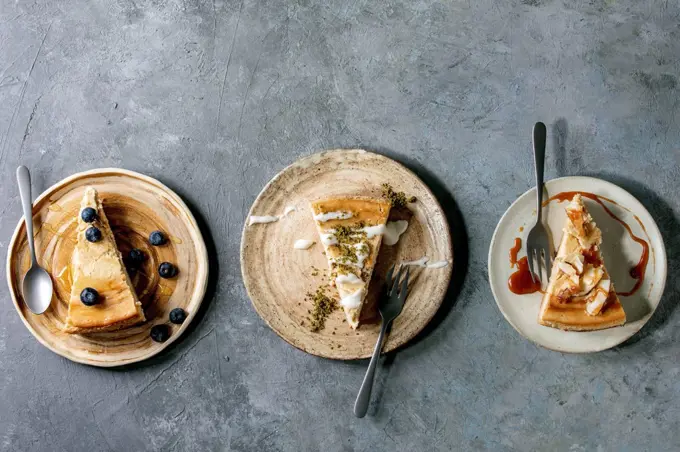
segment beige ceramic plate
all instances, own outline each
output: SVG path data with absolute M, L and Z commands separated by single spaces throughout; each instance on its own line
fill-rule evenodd
M 619 296 L 627 317 L 626 325 L 598 331 L 584 332 L 564 331 L 537 324 L 537 320 L 542 294 L 516 295 L 509 291 L 507 284 L 510 274 L 515 271 L 509 265 L 509 251 L 516 237 L 522 238 L 522 248 L 518 257 L 525 256 L 526 237 L 536 220 L 535 189 L 528 190 L 510 206 L 498 224 L 490 246 L 488 262 L 489 279 L 494 296 L 501 311 L 510 324 L 522 335 L 540 345 L 556 351 L 579 353 L 596 352 L 618 345 L 636 333 L 649 319 L 658 305 L 664 289 L 666 278 L 666 254 L 662 238 L 657 226 L 650 214 L 638 200 L 621 188 L 603 180 L 587 177 L 565 177 L 546 182 L 545 186 L 549 197 L 562 192 L 585 191 L 610 199 L 615 203 L 605 201 L 605 205 L 632 228 L 632 232 L 649 243 L 650 251 L 644 282 L 638 291 L 630 296 Z M 629 291 L 635 282 L 629 275 L 630 270 L 639 260 L 642 247 L 632 240 L 621 224 L 608 215 L 598 203 L 586 198 L 584 202 L 602 232 L 603 239 L 602 250 L 605 264 L 615 286 L 620 291 Z M 554 246 L 559 244 L 565 219 L 564 202 L 551 201 L 543 211 L 544 224 L 552 231 Z
M 296 210 L 281 218 L 278 222 L 244 227 L 241 246 L 241 265 L 244 282 L 255 309 L 273 330 L 289 343 L 309 353 L 335 359 L 356 359 L 370 356 L 379 332 L 379 321 L 375 301 L 388 268 L 395 262 L 415 260 L 427 255 L 431 260 L 447 260 L 450 265 L 439 269 L 412 268 L 410 292 L 402 314 L 396 319 L 384 350 L 392 350 L 406 343 L 425 327 L 441 304 L 450 281 L 453 260 L 450 235 L 445 215 L 431 191 L 417 176 L 400 164 L 386 157 L 361 150 L 333 150 L 305 157 L 282 171 L 264 188 L 251 208 L 249 215 L 281 215 L 288 206 L 294 206 Z M 307 317 L 312 302 L 305 301 L 305 295 L 328 281 L 324 274 L 327 264 L 309 205 L 310 200 L 341 195 L 358 195 L 380 197 L 382 183 L 389 183 L 396 190 L 418 198 L 417 202 L 409 205 L 410 210 L 392 213 L 409 219 L 409 228 L 396 246 L 382 246 L 362 317 L 362 323 L 356 332 L 349 328 L 340 309 L 332 313 L 322 331 L 314 333 L 309 331 Z M 308 250 L 294 250 L 293 245 L 298 238 L 318 242 Z
M 201 304 L 207 284 L 208 268 L 206 247 L 193 215 L 177 195 L 155 179 L 133 172 L 120 169 L 98 169 L 77 174 L 65 179 L 48 189 L 35 200 L 33 210 L 36 250 L 40 262 L 52 276 L 55 292 L 50 308 L 42 315 L 33 315 L 24 304 L 21 292 L 21 281 L 29 266 L 29 256 L 23 219 L 18 224 L 9 247 L 7 269 L 8 284 L 16 309 L 27 327 L 40 342 L 54 352 L 73 361 L 104 367 L 123 365 L 146 359 L 158 353 L 178 338 L 187 327 Z M 125 256 L 131 248 L 139 248 L 145 251 L 147 259 L 142 270 L 131 276 L 148 320 L 140 325 L 114 332 L 79 335 L 63 333 L 62 329 L 66 315 L 71 283 L 69 263 L 75 244 L 76 221 L 84 188 L 89 185 L 96 188 L 102 196 L 105 211 L 116 237 L 117 244 Z M 170 325 L 172 332 L 170 339 L 164 343 L 153 342 L 149 335 L 150 327 L 161 322 Z M 158 264 L 164 261 L 175 263 L 180 269 L 179 275 L 171 280 L 161 280 L 157 273 Z M 149 246 L 147 239 L 152 230 L 162 230 L 170 236 L 170 243 L 160 247 Z M 182 307 L 189 315 L 183 325 L 174 325 L 168 322 L 168 314 L 174 307 Z

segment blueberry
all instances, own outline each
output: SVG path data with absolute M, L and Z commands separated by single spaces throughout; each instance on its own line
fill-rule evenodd
M 150 331 L 150 335 L 152 339 L 156 342 L 165 342 L 169 338 L 170 334 L 169 328 L 165 324 L 160 324 L 152 327 Z
M 86 239 L 91 242 L 98 242 L 102 237 L 101 231 L 97 228 L 93 226 L 87 229 L 85 233 Z
M 175 308 L 170 312 L 169 317 L 170 321 L 175 324 L 182 324 L 185 320 L 187 316 L 186 312 L 181 308 Z
M 87 287 L 87 288 L 83 289 L 80 295 L 80 299 L 83 304 L 87 306 L 92 306 L 98 303 L 99 298 L 99 294 L 95 289 Z
M 159 265 L 158 271 L 159 275 L 163 278 L 172 278 L 177 275 L 178 271 L 177 267 L 176 267 L 172 264 L 168 262 L 164 262 Z
M 149 241 L 152 245 L 156 246 L 160 246 L 166 243 L 166 238 L 162 231 L 154 231 L 150 234 L 149 239 Z
M 145 255 L 143 251 L 136 248 L 129 251 L 128 257 L 129 265 L 134 268 L 138 268 L 145 260 Z
M 88 223 L 91 223 L 97 219 L 97 212 L 94 208 L 90 207 L 85 207 L 81 212 L 81 216 L 82 220 Z

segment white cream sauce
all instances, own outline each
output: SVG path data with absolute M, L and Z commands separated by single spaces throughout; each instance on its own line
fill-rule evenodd
M 330 212 L 314 215 L 314 220 L 321 222 L 326 222 L 332 220 L 343 220 L 348 219 L 353 217 L 353 213 L 348 211 L 336 211 L 334 212 Z
M 325 246 L 329 246 L 338 244 L 338 240 L 334 234 L 334 230 L 331 232 L 319 234 L 322 242 Z
M 411 266 L 419 266 L 417 267 L 436 269 L 445 267 L 449 265 L 449 261 L 445 260 L 430 262 L 430 260 L 426 255 L 420 259 L 413 261 L 407 261 L 402 263 L 402 265 Z
M 378 235 L 384 234 L 386 229 L 384 225 L 378 225 L 374 226 L 366 226 L 362 229 L 366 234 L 369 239 L 374 237 Z
M 355 309 L 360 307 L 361 305 L 364 293 L 364 289 L 363 287 L 358 290 L 350 295 L 345 297 L 340 300 L 340 304 L 344 307 L 350 309 Z
M 294 249 L 302 250 L 306 250 L 313 246 L 315 242 L 310 240 L 300 239 L 294 243 Z
M 413 261 L 408 261 L 402 262 L 402 265 L 409 266 L 414 266 L 426 268 L 428 260 L 430 259 L 426 256 L 425 256 L 421 258 L 421 259 Z
M 349 284 L 355 284 L 362 283 L 362 281 L 359 277 L 352 273 L 348 274 L 341 274 L 337 276 L 335 280 L 336 284 L 336 285 Z
M 250 226 L 254 224 L 263 224 L 275 222 L 279 220 L 279 216 L 250 216 L 248 225 Z
M 249 218 L 248 225 L 250 226 L 254 224 L 263 224 L 275 222 L 282 218 L 286 216 L 290 213 L 296 210 L 295 206 L 290 205 L 285 208 L 283 214 L 276 216 L 250 216 Z
M 408 226 L 408 221 L 402 220 L 397 220 L 399 221 L 388 222 L 384 229 L 384 233 L 383 242 L 385 245 L 392 246 L 398 243 L 401 235 L 407 230 Z

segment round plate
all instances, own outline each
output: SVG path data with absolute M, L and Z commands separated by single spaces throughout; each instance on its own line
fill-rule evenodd
M 499 222 L 491 242 L 488 265 L 490 285 L 499 308 L 510 324 L 523 336 L 540 345 L 553 350 L 564 352 L 583 353 L 600 351 L 616 346 L 632 336 L 647 322 L 657 307 L 665 286 L 667 267 L 665 250 L 662 238 L 657 226 L 650 214 L 632 195 L 612 183 L 589 177 L 565 177 L 546 182 L 545 186 L 549 197 L 561 192 L 578 191 L 589 192 L 611 200 L 616 203 L 604 201 L 608 208 L 631 227 L 634 234 L 646 240 L 650 246 L 650 255 L 644 282 L 636 293 L 627 297 L 619 296 L 627 317 L 626 325 L 603 330 L 588 332 L 570 332 L 539 325 L 537 321 L 542 294 L 516 295 L 509 291 L 507 283 L 509 276 L 515 271 L 509 264 L 509 251 L 516 237 L 522 238 L 522 247 L 518 256 L 525 256 L 526 237 L 536 220 L 536 196 L 535 189 L 528 190 L 510 206 Z M 624 291 L 630 290 L 635 282 L 629 275 L 629 270 L 640 260 L 641 246 L 633 241 L 622 226 L 607 214 L 601 206 L 590 199 L 584 198 L 587 208 L 602 231 L 603 240 L 602 249 L 605 264 L 617 289 Z M 543 210 L 543 220 L 552 233 L 555 250 L 561 239 L 562 230 L 566 217 L 564 209 L 566 204 L 552 201 Z
M 278 222 L 244 227 L 241 246 L 241 266 L 245 286 L 257 312 L 273 330 L 289 343 L 311 354 L 336 359 L 356 359 L 370 356 L 379 332 L 379 318 L 375 303 L 389 266 L 403 260 L 415 260 L 427 255 L 432 260 L 447 260 L 451 264 L 440 269 L 412 267 L 409 294 L 402 312 L 395 322 L 384 349 L 392 350 L 406 343 L 425 327 L 441 304 L 450 280 L 452 268 L 451 240 L 445 215 L 432 193 L 420 179 L 402 165 L 386 157 L 361 150 L 333 150 L 305 157 L 282 171 L 269 182 L 253 204 L 249 215 L 280 215 L 287 206 L 294 206 L 296 210 L 281 218 Z M 396 190 L 418 198 L 406 212 L 392 212 L 409 216 L 409 227 L 396 246 L 382 245 L 359 327 L 356 331 L 349 327 L 341 310 L 337 310 L 330 315 L 323 330 L 316 332 L 309 331 L 308 312 L 313 306 L 304 296 L 328 281 L 324 273 L 328 266 L 309 205 L 310 200 L 341 195 L 357 195 L 380 197 L 382 183 L 388 183 Z M 294 250 L 293 245 L 298 238 L 317 242 L 309 250 Z
M 43 315 L 35 315 L 29 311 L 22 299 L 21 282 L 30 262 L 23 217 L 19 222 L 9 247 L 7 273 L 9 287 L 15 307 L 30 332 L 44 345 L 56 353 L 73 361 L 101 367 L 117 366 L 144 360 L 158 353 L 176 340 L 187 327 L 200 306 L 206 289 L 208 270 L 206 246 L 194 218 L 185 204 L 175 193 L 155 179 L 130 171 L 119 169 L 98 169 L 73 175 L 52 186 L 35 200 L 33 210 L 36 251 L 40 264 L 50 272 L 54 285 L 54 296 L 49 309 Z M 142 269 L 130 276 L 143 305 L 147 321 L 140 325 L 113 332 L 92 333 L 87 335 L 69 334 L 62 331 L 67 313 L 71 284 L 69 261 L 76 242 L 75 234 L 81 199 L 86 186 L 92 186 L 99 191 L 118 246 L 124 257 L 131 248 L 141 248 L 147 257 Z M 151 341 L 149 331 L 153 325 L 167 323 L 173 332 L 164 344 Z M 160 280 L 157 271 L 158 264 L 164 261 L 175 263 L 180 270 L 176 279 Z M 171 238 L 166 245 L 159 247 L 150 246 L 147 241 L 150 231 L 163 230 Z M 183 325 L 174 325 L 168 322 L 168 313 L 175 307 L 182 307 L 189 314 Z

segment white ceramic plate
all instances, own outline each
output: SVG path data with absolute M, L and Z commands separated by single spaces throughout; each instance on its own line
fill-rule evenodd
M 641 203 L 625 190 L 611 183 L 599 179 L 587 177 L 565 177 L 546 182 L 545 186 L 549 197 L 561 192 L 578 191 L 589 192 L 612 200 L 616 204 L 604 201 L 608 208 L 632 228 L 633 233 L 649 243 L 650 251 L 645 278 L 639 290 L 631 296 L 620 296 L 621 301 L 627 316 L 627 322 L 624 326 L 590 332 L 570 332 L 539 325 L 537 320 L 542 294 L 516 295 L 509 291 L 507 284 L 508 278 L 516 270 L 510 267 L 509 252 L 516 237 L 522 238 L 522 247 L 518 257 L 525 256 L 526 236 L 536 220 L 536 200 L 535 189 L 531 189 L 518 198 L 507 210 L 497 226 L 490 245 L 488 267 L 490 285 L 499 308 L 506 319 L 521 335 L 542 346 L 556 351 L 578 353 L 596 352 L 616 346 L 632 336 L 647 322 L 657 307 L 664 289 L 667 271 L 666 252 L 660 232 L 654 220 Z M 585 199 L 586 206 L 603 233 L 602 251 L 605 263 L 617 290 L 621 292 L 629 291 L 636 282 L 629 274 L 630 269 L 637 264 L 641 254 L 642 247 L 631 239 L 623 226 L 606 213 L 600 205 L 589 199 Z M 555 247 L 560 242 L 565 217 L 564 204 L 553 200 L 543 211 L 543 221 L 552 233 Z

